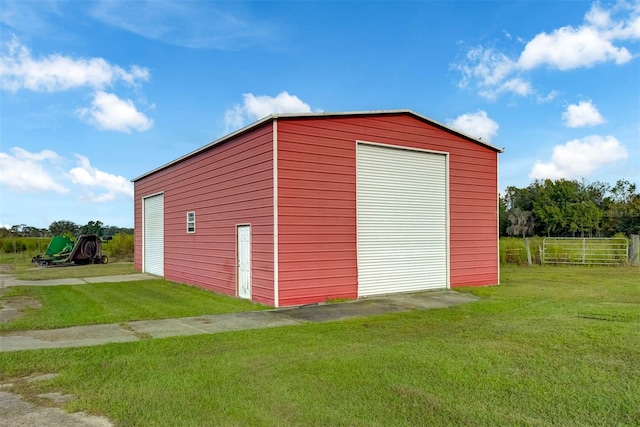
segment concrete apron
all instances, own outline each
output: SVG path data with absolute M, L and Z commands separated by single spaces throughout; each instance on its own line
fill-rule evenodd
M 158 277 L 143 273 L 134 274 L 80 278 L 55 279 L 27 281 L 23 280 L 17 280 L 14 276 L 6 274 L 0 274 L 0 290 L 7 287 L 18 286 L 51 286 L 74 285 L 79 285 L 93 283 L 110 283 L 136 281 L 142 280 L 157 279 Z
M 35 349 L 93 346 L 114 343 L 139 341 L 143 339 L 195 335 L 306 324 L 310 322 L 325 322 L 390 313 L 402 312 L 419 309 L 445 308 L 478 300 L 474 295 L 445 290 L 415 293 L 372 297 L 355 301 L 277 309 L 265 311 L 235 313 L 157 320 L 135 321 L 118 324 L 110 324 L 79 326 L 59 329 L 11 332 L 0 337 L 0 352 Z

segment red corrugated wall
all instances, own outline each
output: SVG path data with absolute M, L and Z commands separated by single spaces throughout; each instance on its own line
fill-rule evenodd
M 356 228 L 355 169 L 355 144 L 349 144 L 349 135 L 331 130 L 335 124 L 334 119 L 316 120 L 278 120 L 278 208 L 279 242 L 279 301 L 281 305 L 291 305 L 320 302 L 333 298 L 357 298 Z
M 244 134 L 135 182 L 135 264 L 137 269 L 142 269 L 142 197 L 164 191 L 165 213 L 165 258 L 164 265 L 165 277 L 170 280 L 187 283 L 230 295 L 236 295 L 236 225 L 241 224 L 252 224 L 252 299 L 270 305 L 274 305 L 273 282 L 274 277 L 273 236 L 273 140 L 272 123 L 268 122 Z M 196 211 L 196 234 L 186 234 L 186 215 L 188 211 Z
M 450 193 L 450 286 L 498 284 L 497 175 L 497 152 L 406 114 L 374 116 L 288 118 L 278 119 L 277 144 L 278 166 L 279 260 L 279 305 L 305 304 L 333 298 L 357 298 L 356 219 L 356 140 L 440 151 L 449 153 Z

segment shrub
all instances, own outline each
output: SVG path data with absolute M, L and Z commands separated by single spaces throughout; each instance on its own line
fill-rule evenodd
M 2 252 L 7 253 L 22 252 L 27 250 L 27 246 L 24 238 L 7 238 L 2 240 Z
M 523 265 L 527 264 L 527 258 L 525 246 L 523 238 L 519 237 L 502 237 L 499 241 L 499 249 L 500 263 L 507 263 Z M 533 264 L 540 264 L 540 248 L 542 244 L 542 238 L 535 236 L 533 237 L 529 237 L 529 245 Z
M 134 255 L 134 236 L 129 234 L 122 233 L 118 233 L 107 243 L 103 245 L 103 252 L 113 260 L 124 261 L 133 261 Z

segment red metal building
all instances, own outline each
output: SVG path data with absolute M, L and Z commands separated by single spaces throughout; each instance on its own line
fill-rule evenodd
M 408 110 L 342 113 L 278 114 L 261 120 L 135 179 L 135 266 L 140 270 L 180 282 L 276 306 L 298 305 L 335 299 L 471 285 L 487 285 L 499 283 L 497 166 L 499 149 Z

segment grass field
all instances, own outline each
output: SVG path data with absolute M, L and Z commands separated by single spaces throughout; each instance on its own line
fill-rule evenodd
M 22 253 L 0 253 L 0 272 L 15 275 L 17 279 L 26 280 L 40 280 L 79 277 L 89 277 L 137 273 L 132 262 L 112 262 L 105 264 L 57 267 L 41 268 L 31 262 L 32 257 L 38 254 L 35 252 L 24 252 Z
M 24 316 L 7 323 L 0 323 L 0 334 L 7 331 L 45 329 L 91 324 L 120 323 L 129 321 L 228 313 L 232 312 L 253 311 L 269 308 L 249 301 L 216 294 L 197 288 L 174 283 L 161 279 L 143 281 L 57 286 L 25 286 L 8 288 L 0 298 L 0 304 L 11 298 L 31 298 L 41 303 L 41 309 L 27 309 Z
M 102 276 L 130 274 L 139 273 L 135 268 L 133 262 L 118 262 L 116 263 L 80 265 L 76 266 L 54 267 L 41 268 L 35 267 L 20 270 L 15 273 L 16 278 L 23 280 L 42 280 L 51 279 L 74 278 L 78 278 Z
M 410 312 L 337 322 L 198 336 L 172 338 L 86 348 L 0 353 L 0 382 L 14 382 L 13 390 L 35 400 L 38 393 L 57 391 L 77 396 L 65 408 L 105 415 L 120 426 L 289 425 L 316 426 L 515 425 L 560 425 L 565 426 L 640 425 L 640 269 L 634 268 L 535 267 L 531 268 L 507 267 L 502 269 L 502 286 L 464 289 L 482 297 L 478 302 L 452 308 Z M 41 373 L 60 373 L 57 378 L 41 383 L 27 383 L 24 377 Z

